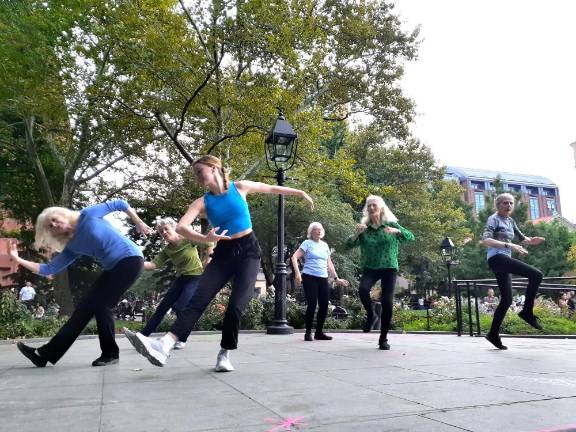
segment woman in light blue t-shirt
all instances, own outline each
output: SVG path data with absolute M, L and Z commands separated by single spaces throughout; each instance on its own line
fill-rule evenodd
M 318 303 L 318 310 L 316 328 L 314 339 L 321 340 L 329 340 L 333 338 L 323 333 L 323 326 L 327 315 L 329 299 L 328 273 L 332 275 L 337 283 L 343 286 L 348 286 L 350 282 L 338 278 L 330 256 L 330 250 L 326 242 L 321 240 L 325 233 L 323 226 L 318 222 L 314 222 L 309 225 L 307 233 L 308 239 L 303 242 L 291 258 L 296 281 L 303 284 L 304 291 L 307 303 L 307 308 L 305 316 L 306 328 L 305 341 L 312 341 L 312 329 L 315 310 Z M 301 275 L 298 265 L 299 258 L 304 260 L 303 270 Z

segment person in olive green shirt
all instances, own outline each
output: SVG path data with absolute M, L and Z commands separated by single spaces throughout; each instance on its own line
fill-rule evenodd
M 187 305 L 198 286 L 198 282 L 203 271 L 203 264 L 198 252 L 198 244 L 184 238 L 175 232 L 176 222 L 173 218 L 159 219 L 156 225 L 158 232 L 168 243 L 154 259 L 144 263 L 144 270 L 152 270 L 165 265 L 170 261 L 178 275 L 142 331 L 143 335 L 148 336 L 154 332 L 170 308 L 178 315 Z M 174 349 L 181 349 L 185 347 L 186 339 L 177 342 Z M 207 260 L 213 244 L 203 244 L 207 249 L 204 254 Z
M 415 240 L 412 232 L 400 225 L 397 219 L 380 196 L 372 195 L 366 199 L 361 223 L 357 225 L 355 234 L 346 240 L 346 248 L 360 247 L 362 275 L 360 280 L 359 291 L 360 299 L 367 313 L 366 323 L 363 328 L 363 332 L 370 332 L 374 322 L 374 315 L 370 295 L 370 291 L 377 281 L 381 280 L 381 333 L 379 341 L 379 348 L 383 350 L 390 350 L 387 337 L 392 316 L 394 291 L 398 269 L 398 252 L 400 243 Z

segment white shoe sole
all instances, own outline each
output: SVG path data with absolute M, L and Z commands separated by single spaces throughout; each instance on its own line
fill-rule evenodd
M 133 345 L 137 352 L 143 356 L 152 364 L 159 367 L 163 367 L 166 362 L 167 356 L 162 354 L 155 350 L 152 350 L 147 340 L 141 338 L 147 338 L 139 333 L 135 333 L 125 328 L 124 332 L 129 342 Z
M 230 372 L 235 370 L 234 367 L 228 367 L 220 366 L 216 366 L 214 370 L 216 371 L 214 372 Z
M 228 372 L 233 371 L 235 370 L 233 366 L 229 361 L 226 365 L 226 363 L 220 364 L 222 363 L 217 363 L 214 369 L 217 372 Z

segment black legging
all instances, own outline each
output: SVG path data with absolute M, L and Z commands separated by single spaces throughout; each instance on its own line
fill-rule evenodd
M 488 259 L 488 264 L 490 268 L 495 274 L 500 291 L 501 299 L 495 311 L 490 331 L 491 334 L 498 334 L 502 322 L 512 302 L 512 274 L 523 276 L 528 278 L 528 282 L 523 310 L 532 313 L 534 305 L 534 301 L 543 276 L 540 270 L 523 262 L 503 254 L 496 254 Z
M 302 278 L 303 287 L 307 303 L 307 307 L 305 317 L 306 332 L 310 333 L 313 326 L 313 321 L 317 303 L 318 305 L 318 310 L 316 326 L 316 333 L 321 333 L 322 331 L 327 314 L 329 301 L 329 291 L 328 278 L 314 276 L 303 273 Z
M 381 303 L 382 307 L 381 318 L 381 334 L 385 339 L 388 333 L 392 317 L 394 289 L 396 284 L 397 270 L 392 268 L 380 269 L 375 269 L 365 268 L 360 280 L 359 291 L 360 299 L 367 313 L 367 319 L 370 324 L 373 320 L 373 315 L 372 302 L 370 296 L 370 291 L 379 279 L 381 282 Z
M 114 315 L 112 311 L 125 291 L 137 280 L 143 268 L 143 258 L 139 256 L 132 256 L 120 260 L 112 269 L 104 271 L 93 284 L 90 290 L 77 306 L 69 319 L 50 341 L 38 349 L 39 354 L 45 359 L 54 364 L 64 355 L 86 326 L 93 316 L 96 320 L 98 334 L 102 355 L 108 357 L 119 358 L 119 348 L 115 341 L 115 334 Z
M 242 313 L 254 295 L 254 287 L 260 264 L 261 251 L 254 233 L 251 233 L 238 239 L 218 241 L 211 260 L 200 278 L 197 289 L 185 309 L 178 314 L 176 321 L 169 330 L 181 340 L 185 340 L 206 308 L 219 291 L 223 288 L 228 281 L 232 280 L 232 288 L 227 309 L 225 313 L 222 332 L 221 348 L 231 350 L 237 348 L 241 317 Z

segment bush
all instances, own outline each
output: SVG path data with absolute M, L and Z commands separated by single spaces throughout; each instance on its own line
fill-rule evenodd
M 32 316 L 26 307 L 20 302 L 15 294 L 9 291 L 3 291 L 0 295 L 0 325 L 9 325 L 18 321 L 32 318 Z

